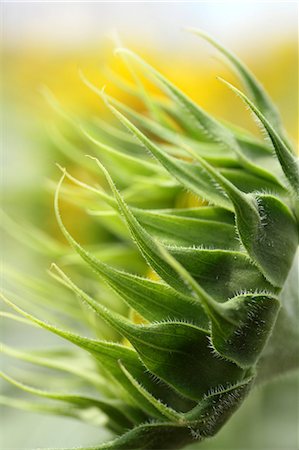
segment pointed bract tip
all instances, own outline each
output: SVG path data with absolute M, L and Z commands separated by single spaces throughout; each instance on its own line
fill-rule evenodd
M 84 155 L 84 156 L 92 160 L 98 161 L 98 159 L 94 156 L 87 154 Z
M 183 30 L 190 33 L 195 34 L 201 37 L 209 39 L 212 37 L 206 31 L 200 28 L 189 26 L 188 27 L 184 27 Z
M 98 158 L 90 155 L 84 155 L 87 157 L 95 161 L 96 163 L 106 176 L 108 175 L 108 173 L 105 167 L 100 161 Z
M 51 270 L 56 269 L 57 265 L 53 262 L 50 264 L 49 271 L 53 271 Z
M 55 163 L 55 164 L 63 174 L 66 174 L 66 168 L 61 166 L 59 163 Z
M 117 56 L 123 53 L 124 54 L 129 54 L 133 53 L 127 48 L 125 47 L 121 47 L 119 46 L 114 49 L 114 55 Z

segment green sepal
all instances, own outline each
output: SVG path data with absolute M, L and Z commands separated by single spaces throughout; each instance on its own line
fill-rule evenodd
M 94 386 L 102 392 L 107 392 L 111 396 L 111 391 L 107 385 L 106 380 L 92 364 L 93 361 L 85 360 L 82 361 L 82 357 L 74 352 L 64 348 L 62 350 L 43 349 L 40 351 L 30 351 L 20 350 L 11 347 L 5 344 L 1 343 L 1 353 L 27 362 L 36 365 L 53 369 L 77 376 L 83 381 Z M 20 316 L 15 316 L 14 319 L 20 320 L 27 320 Z M 32 321 L 27 321 L 28 325 L 34 326 L 35 325 Z
M 227 168 L 221 168 L 219 171 L 220 173 L 240 190 L 246 193 L 255 192 L 269 192 L 274 193 L 280 195 L 287 195 L 287 189 L 285 189 L 280 185 L 276 184 L 257 176 L 247 172 L 243 169 Z
M 133 375 L 137 379 L 151 392 L 163 399 L 164 396 L 169 397 L 169 393 L 164 386 L 158 386 L 147 372 L 144 366 L 140 361 L 135 351 L 132 349 L 120 344 L 86 338 L 79 335 L 59 328 L 43 321 L 24 311 L 9 300 L 2 294 L 0 294 L 3 300 L 20 314 L 33 322 L 81 348 L 91 354 L 105 369 L 124 390 L 130 403 L 136 406 L 141 410 L 139 416 L 144 417 L 141 411 L 152 417 L 161 418 L 161 415 L 151 403 L 146 400 L 130 382 L 119 366 L 119 359 L 123 362 Z
M 155 211 L 145 211 L 140 209 L 132 208 L 132 211 L 139 222 L 152 236 L 167 245 L 182 246 L 201 246 L 237 250 L 240 245 L 235 230 L 234 226 L 213 220 L 209 220 L 184 217 L 177 217 L 173 214 L 162 213 Z
M 122 111 L 125 116 L 130 118 L 140 129 L 150 133 L 151 136 L 155 136 L 159 142 L 164 142 L 171 144 L 167 146 L 162 144 L 162 148 L 168 149 L 170 154 L 174 154 L 183 158 L 187 156 L 185 149 L 192 148 L 208 161 L 216 166 L 221 165 L 231 167 L 239 166 L 238 160 L 233 152 L 229 149 L 225 149 L 217 143 L 213 142 L 204 142 L 197 139 L 193 139 L 189 136 L 184 135 L 168 128 L 164 127 L 145 116 L 137 112 L 131 108 L 107 94 L 106 93 L 106 98 L 115 109 Z
M 201 207 L 182 208 L 166 209 L 154 210 L 163 214 L 168 214 L 172 216 L 186 217 L 190 217 L 196 219 L 209 220 L 223 223 L 225 224 L 234 225 L 235 221 L 234 218 L 234 214 L 226 209 L 213 206 L 199 206 Z
M 120 170 L 121 168 L 122 175 L 123 177 L 128 176 L 140 177 L 141 176 L 151 176 L 165 174 L 165 171 L 158 165 L 135 156 L 129 155 L 113 147 L 103 143 L 93 136 L 86 130 L 82 127 L 82 132 L 84 136 L 88 139 L 88 141 L 92 142 L 97 149 L 102 150 L 96 152 L 99 156 L 105 160 L 111 167 L 115 166 Z M 131 178 L 128 184 L 132 182 Z
M 225 386 L 243 379 L 244 374 L 242 370 L 236 365 L 218 357 L 211 349 L 209 337 L 205 332 L 196 327 L 189 324 L 169 322 L 165 323 L 135 327 L 126 333 L 128 338 L 138 353 L 140 358 L 149 370 L 188 398 L 195 400 L 202 398 L 206 394 L 210 388 L 216 388 L 221 384 Z
M 226 359 L 233 361 L 244 369 L 254 367 L 270 335 L 277 316 L 280 305 L 279 300 L 269 293 L 257 294 L 240 294 L 224 303 L 217 303 L 200 284 L 199 285 L 190 272 L 176 259 L 165 248 L 161 248 L 161 252 L 170 265 L 175 269 L 178 275 L 188 283 L 194 294 L 203 305 L 211 321 L 211 342 L 214 349 Z
M 218 144 L 224 148 L 234 152 L 237 155 L 240 162 L 245 169 L 274 183 L 281 185 L 277 177 L 273 175 L 270 171 L 259 166 L 252 159 L 248 158 L 239 145 L 232 132 L 218 121 L 209 115 L 162 75 L 156 70 L 137 55 L 131 51 L 126 49 L 119 49 L 118 52 L 126 54 L 143 66 L 146 72 L 153 78 L 163 91 L 176 101 L 181 107 L 182 113 L 186 113 L 186 109 L 188 111 L 190 119 L 202 130 L 211 141 Z
M 117 109 L 110 105 L 108 106 L 116 116 L 133 134 L 140 142 L 166 169 L 171 175 L 175 178 L 186 188 L 203 198 L 218 206 L 231 210 L 232 208 L 230 203 L 226 197 L 211 181 L 210 177 L 203 171 L 199 165 L 189 163 L 171 156 L 160 147 L 155 144 L 149 139 L 122 114 Z
M 292 152 L 265 117 L 262 113 L 242 92 L 232 85 L 224 80 L 222 80 L 225 84 L 239 96 L 249 107 L 254 114 L 262 125 L 266 131 L 271 141 L 277 157 L 280 163 L 282 169 L 286 177 L 298 198 L 299 195 L 299 170 L 298 159 Z
M 160 277 L 174 288 L 185 294 L 188 293 L 188 289 L 177 277 L 177 275 L 173 268 L 166 263 L 160 253 L 159 247 L 148 232 L 142 227 L 133 214 L 116 188 L 109 174 L 97 159 L 96 160 L 99 166 L 103 171 L 117 201 L 120 212 L 124 218 L 131 234 L 142 254 L 148 263 L 156 272 Z M 58 222 L 63 230 L 63 226 L 59 212 L 58 205 L 58 195 L 60 186 L 63 180 L 63 177 L 57 187 L 55 199 L 55 209 Z
M 131 342 L 145 366 L 154 374 L 188 398 L 195 400 L 202 397 L 210 387 L 216 388 L 221 381 L 226 384 L 235 382 L 243 378 L 243 371 L 234 364 L 219 358 L 211 351 L 209 337 L 207 332 L 191 324 L 180 322 L 170 322 L 141 325 L 136 325 L 119 315 L 111 312 L 94 300 L 80 289 L 60 271 L 61 275 L 69 285 L 71 289 L 75 292 L 85 301 L 105 320 Z
M 176 449 L 192 443 L 198 443 L 209 437 L 214 436 L 240 406 L 246 397 L 252 385 L 252 379 L 249 379 L 243 384 L 238 385 L 219 393 L 214 393 L 208 396 L 204 399 L 189 413 L 187 413 L 181 423 L 163 423 L 155 422 L 141 425 L 114 440 L 96 447 L 94 450 L 125 450 L 129 449 L 136 450 Z
M 15 408 L 23 411 L 36 413 L 40 414 L 41 413 L 56 416 L 54 417 L 61 416 L 70 417 L 70 418 L 79 420 L 98 427 L 106 424 L 106 417 L 103 415 L 100 419 L 98 414 L 96 418 L 93 414 L 89 414 L 89 412 L 83 411 L 71 405 L 55 404 L 51 404 L 48 402 L 34 402 L 9 396 L 0 395 L 0 404 L 4 406 Z
M 298 225 L 290 209 L 279 199 L 271 195 L 267 195 L 257 194 L 255 199 L 261 220 L 261 222 L 255 233 L 250 234 L 251 229 L 246 232 L 245 227 L 242 231 L 243 236 L 247 233 L 246 239 L 247 243 L 246 247 L 249 254 L 261 269 L 267 279 L 275 286 L 282 287 L 286 279 L 292 265 L 293 260 L 298 247 Z M 240 235 L 241 229 L 239 225 Z M 241 240 L 245 242 L 245 238 Z
M 293 261 L 298 245 L 298 226 L 295 217 L 289 207 L 278 198 L 273 195 L 259 194 L 245 194 L 225 178 L 203 159 L 198 156 L 195 152 L 191 152 L 194 157 L 203 167 L 225 191 L 231 200 L 235 209 L 237 229 L 243 245 L 254 263 L 259 269 L 265 277 L 274 287 L 281 288 L 287 276 Z
M 29 223 L 28 224 L 22 220 L 22 223 L 20 223 L 10 217 L 2 210 L 0 210 L 0 225 L 2 229 L 15 239 L 43 256 L 55 258 L 64 255 L 67 251 L 67 247 L 62 244 L 57 240 L 42 230 Z
M 82 450 L 152 450 L 163 449 L 167 450 L 180 448 L 189 443 L 196 442 L 192 437 L 189 427 L 185 425 L 177 425 L 170 421 L 165 423 L 158 422 L 146 423 L 129 431 L 125 434 L 119 437 L 114 440 L 92 448 L 79 449 Z
M 178 421 L 182 419 L 182 415 L 165 404 L 155 397 L 140 384 L 123 364 L 119 360 L 119 364 L 123 372 L 127 377 L 132 384 L 139 392 L 142 395 L 158 410 L 169 420 Z
M 93 408 L 98 410 L 107 416 L 107 423 L 108 427 L 117 432 L 124 432 L 126 428 L 134 426 L 134 422 L 126 416 L 127 404 L 114 400 L 102 399 L 84 396 L 82 395 L 61 393 L 48 391 L 30 386 L 20 382 L 0 371 L 0 377 L 22 390 L 26 392 L 34 395 L 52 400 L 61 401 L 72 405 L 76 408 L 83 410 Z
M 194 28 L 188 28 L 187 30 L 201 37 L 207 41 L 220 51 L 229 62 L 242 80 L 247 90 L 255 103 L 274 128 L 283 132 L 284 133 L 280 116 L 277 109 L 269 96 L 259 82 L 243 62 L 239 60 L 239 58 L 213 38 L 202 30 Z
M 214 305 L 213 312 L 211 316 L 211 335 L 212 343 L 218 353 L 244 368 L 254 366 L 257 362 L 266 344 L 274 326 L 280 306 L 279 300 L 272 296 L 264 294 L 244 294 L 235 297 L 220 305 Z
M 258 360 L 270 336 L 277 317 L 278 311 L 280 307 L 280 303 L 278 299 L 269 293 L 241 294 L 234 297 L 223 303 L 217 303 L 197 282 L 186 268 L 165 249 L 161 249 L 165 258 L 192 289 L 196 297 L 201 301 L 211 320 L 211 342 L 216 351 L 226 359 L 234 362 L 244 369 L 254 367 Z
M 277 289 L 272 286 L 258 269 L 252 262 L 245 253 L 238 251 L 230 251 L 218 249 L 207 249 L 187 247 L 176 247 L 166 246 L 169 252 L 176 260 L 180 262 L 206 291 L 216 300 L 221 303 L 236 295 L 236 293 L 241 291 L 254 292 L 257 288 L 271 292 L 276 293 Z
M 59 184 L 55 198 L 55 209 L 58 222 L 63 233 L 71 245 L 82 258 L 133 308 L 141 314 L 145 318 L 149 320 L 163 320 L 171 318 L 186 320 L 189 319 L 199 324 L 206 329 L 208 325 L 208 319 L 200 304 L 196 304 L 186 293 L 176 291 L 166 285 L 142 278 L 116 269 L 103 263 L 80 246 L 67 231 L 60 216 L 58 201 L 59 189 Z M 150 245 L 152 241 L 150 235 L 146 233 L 147 239 Z M 137 225 L 136 218 L 134 220 Z

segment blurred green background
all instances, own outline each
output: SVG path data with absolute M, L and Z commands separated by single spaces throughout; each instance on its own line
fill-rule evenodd
M 241 57 L 260 79 L 280 109 L 287 129 L 296 145 L 298 138 L 298 55 L 297 4 L 290 2 L 215 2 L 149 3 L 109 2 L 11 3 L 7 2 L 2 5 L 2 40 L 1 55 L 3 64 L 2 87 L 2 153 L 1 196 L 5 211 L 21 225 L 30 223 L 64 243 L 56 224 L 53 212 L 53 195 L 49 185 L 49 178 L 56 182 L 60 174 L 54 163 L 68 164 L 77 176 L 87 176 L 84 168 L 71 163 L 55 146 L 49 137 L 49 131 L 55 115 L 41 94 L 41 86 L 46 85 L 69 112 L 83 119 L 96 116 L 106 118 L 106 112 L 98 98 L 87 89 L 78 77 L 78 67 L 100 87 L 106 83 L 110 93 L 133 106 L 131 97 L 118 91 L 106 80 L 105 69 L 108 65 L 121 74 L 126 74 L 118 58 L 113 56 L 112 32 L 116 29 L 124 42 L 151 62 L 202 106 L 211 112 L 257 132 L 256 128 L 246 110 L 216 79 L 216 74 L 234 80 L 227 68 L 216 58 L 210 47 L 180 30 L 185 26 L 201 27 L 212 34 Z M 298 375 L 292 374 L 253 392 L 238 412 L 215 438 L 200 445 L 195 444 L 189 448 L 214 449 L 277 449 L 294 450 L 298 448 Z M 90 427 L 74 420 L 2 408 L 1 417 L 1 445 L 3 449 L 19 449 L 95 445 L 108 437 L 108 432 L 101 428 Z M 3 265 L 9 264 L 25 273 L 40 276 L 46 272 L 51 259 L 22 245 L 27 236 L 20 236 L 20 230 L 10 230 L 2 232 L 4 250 Z M 84 215 L 78 217 L 78 210 L 71 204 L 63 205 L 69 228 L 82 244 L 89 245 L 112 241 L 112 236 Z M 3 323 L 1 340 L 18 347 L 28 345 L 47 346 L 59 344 L 59 340 L 43 331 L 29 332 L 25 327 Z

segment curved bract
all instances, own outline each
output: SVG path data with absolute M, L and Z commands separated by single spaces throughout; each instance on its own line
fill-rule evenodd
M 5 296 L 4 301 L 31 322 L 69 341 L 87 352 L 102 367 L 101 377 L 107 377 L 108 390 L 100 384 L 101 398 L 56 393 L 33 388 L 2 374 L 7 381 L 32 394 L 72 405 L 68 415 L 81 418 L 83 412 L 92 407 L 106 416 L 106 426 L 118 436 L 96 449 L 178 449 L 189 443 L 213 436 L 239 407 L 257 379 L 264 379 L 263 370 L 269 375 L 269 360 L 264 370 L 263 352 L 272 334 L 280 325 L 280 312 L 288 306 L 281 303 L 280 294 L 290 280 L 289 276 L 298 246 L 298 222 L 296 218 L 299 185 L 298 162 L 288 142 L 276 109 L 255 78 L 235 56 L 201 32 L 197 32 L 217 47 L 236 69 L 247 89 L 250 99 L 242 92 L 225 82 L 250 108 L 269 137 L 272 147 L 245 132 L 238 132 L 212 117 L 155 69 L 131 51 L 120 47 L 117 51 L 138 79 L 135 70 L 141 70 L 164 94 L 163 100 L 145 93 L 140 80 L 134 94 L 145 100 L 150 112 L 145 115 L 135 112 L 84 80 L 106 104 L 121 125 L 115 146 L 102 142 L 100 130 L 89 131 L 86 126 L 79 128 L 80 137 L 97 149 L 92 158 L 93 167 L 106 182 L 107 191 L 87 185 L 73 177 L 64 169 L 55 193 L 55 212 L 59 227 L 72 248 L 99 279 L 99 290 L 105 284 L 124 302 L 130 312 L 126 318 L 82 289 L 56 263 L 52 267 L 52 275 L 114 330 L 117 342 L 86 338 L 29 314 Z M 98 207 L 92 212 L 99 222 L 117 223 L 117 234 L 126 241 L 132 240 L 151 271 L 151 278 L 119 269 L 77 242 L 68 230 L 60 210 L 60 203 L 65 177 L 98 197 Z M 143 194 L 150 198 L 151 190 L 164 196 L 167 189 L 173 197 L 186 189 L 198 197 L 198 206 L 187 208 L 143 206 Z M 49 364 L 45 359 L 5 348 L 6 353 L 39 364 Z M 56 369 L 69 370 L 67 365 L 58 363 Z M 88 381 L 94 383 L 97 376 L 93 375 Z M 84 378 L 84 372 L 78 371 L 77 375 Z M 59 138 L 60 145 L 68 144 Z M 134 149 L 130 154 L 130 142 Z

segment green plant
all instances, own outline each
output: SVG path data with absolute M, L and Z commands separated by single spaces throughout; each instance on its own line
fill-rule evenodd
M 114 148 L 96 138 L 87 128 L 71 121 L 85 139 L 93 142 L 102 151 L 98 154 L 110 171 L 94 156 L 85 162 L 86 168 L 103 174 L 111 193 L 77 180 L 64 169 L 55 194 L 55 211 L 59 227 L 72 248 L 103 282 L 112 288 L 106 305 L 91 296 L 89 283 L 85 281 L 86 292 L 80 288 L 54 263 L 51 270 L 52 276 L 77 296 L 83 304 L 114 330 L 115 341 L 87 338 L 77 333 L 53 325 L 26 312 L 3 295 L 3 300 L 19 314 L 15 319 L 35 324 L 64 338 L 91 355 L 94 366 L 88 359 L 88 370 L 76 359 L 62 360 L 58 351 L 47 354 L 25 353 L 4 346 L 5 353 L 33 363 L 70 372 L 80 378 L 84 386 L 94 385 L 102 396 L 46 391 L 23 384 L 3 373 L 3 378 L 27 392 L 56 401 L 56 404 L 35 404 L 3 397 L 2 401 L 18 407 L 67 415 L 98 424 L 105 418 L 107 427 L 120 436 L 96 449 L 161 449 L 180 448 L 187 444 L 213 436 L 238 408 L 253 386 L 298 367 L 298 341 L 295 255 L 298 247 L 298 206 L 299 180 L 297 160 L 284 131 L 278 113 L 266 93 L 245 66 L 224 48 L 203 33 L 193 30 L 216 46 L 232 65 L 244 84 L 251 99 L 229 83 L 222 81 L 244 101 L 270 141 L 265 144 L 247 132 L 211 117 L 157 71 L 131 51 L 121 48 L 116 51 L 122 56 L 137 80 L 136 95 L 143 99 L 149 110 L 148 116 L 138 113 L 86 82 L 102 99 L 118 120 L 132 134 L 114 133 L 122 148 Z M 126 247 L 129 235 L 156 277 L 148 278 L 123 271 L 103 261 L 101 251 L 96 258 L 75 240 L 65 226 L 60 212 L 59 197 L 69 195 L 61 186 L 66 178 L 96 197 L 92 201 L 75 194 L 74 201 L 86 207 L 119 236 Z M 161 198 L 171 203 L 182 190 L 190 191 L 206 203 L 189 208 L 159 207 Z M 167 95 L 161 99 L 147 94 L 135 72 L 135 64 Z M 67 295 L 58 293 L 63 312 L 78 321 L 80 314 Z M 116 312 L 114 293 L 123 299 L 128 308 L 123 314 Z M 59 136 L 58 140 L 63 149 L 74 157 L 74 149 Z M 123 190 L 120 194 L 109 172 Z M 101 335 L 96 321 L 94 328 Z

